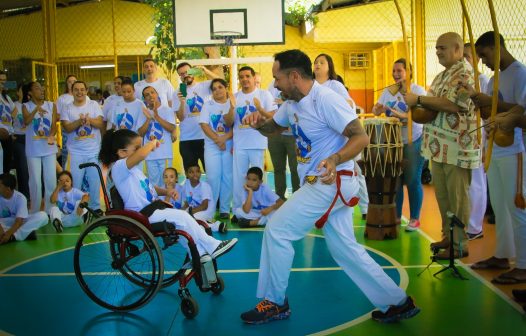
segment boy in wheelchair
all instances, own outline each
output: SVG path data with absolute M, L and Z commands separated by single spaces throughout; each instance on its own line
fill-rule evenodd
M 108 131 L 103 138 L 99 155 L 99 160 L 110 168 L 111 177 L 117 190 L 123 201 L 124 209 L 140 212 L 148 218 L 150 223 L 165 222 L 171 223 L 178 229 L 186 232 L 194 239 L 198 252 L 202 259 L 208 260 L 210 257 L 214 259 L 229 251 L 237 242 L 237 238 L 220 241 L 207 234 L 203 228 L 187 212 L 172 208 L 171 205 L 159 199 L 157 195 L 162 195 L 177 198 L 175 189 L 167 190 L 151 184 L 140 168 L 144 159 L 160 145 L 157 139 L 142 145 L 142 138 L 135 132 L 125 129 L 114 131 Z

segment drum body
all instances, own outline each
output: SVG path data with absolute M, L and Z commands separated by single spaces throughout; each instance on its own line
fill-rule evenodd
M 402 170 L 402 164 L 403 146 L 401 129 L 402 123 L 396 118 L 373 118 L 375 119 L 364 119 L 364 127 L 366 132 L 370 138 L 370 143 L 363 152 L 363 173 L 365 177 L 368 191 L 369 203 L 366 224 L 365 237 L 376 240 L 393 239 L 397 237 L 398 227 L 396 221 L 396 212 L 395 199 L 397 184 L 400 183 L 400 177 Z

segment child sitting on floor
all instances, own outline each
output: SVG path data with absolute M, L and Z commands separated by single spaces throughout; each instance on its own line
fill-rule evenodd
M 84 221 L 83 216 L 88 210 L 79 207 L 79 203 L 89 202 L 89 195 L 76 188 L 73 188 L 72 176 L 69 171 L 64 170 L 58 174 L 58 180 L 57 185 L 50 198 L 51 203 L 55 205 L 50 208 L 49 214 L 52 224 L 57 232 L 62 232 L 65 227 L 72 227 L 81 225 Z
M 165 189 L 169 191 L 174 190 L 176 191 L 178 196 L 174 199 L 168 196 L 165 196 L 165 201 L 171 204 L 176 209 L 181 209 L 183 204 L 183 188 L 178 182 L 178 173 L 176 169 L 172 167 L 167 167 L 163 172 L 163 180 L 165 187 Z
M 0 175 L 0 245 L 13 241 L 36 240 L 36 230 L 41 227 L 48 224 L 48 218 L 46 213 L 41 210 L 30 215 L 28 214 L 27 201 L 26 197 L 21 193 L 15 189 L 16 185 L 16 177 L 8 173 L 4 173 Z
M 204 181 L 200 181 L 201 173 L 200 168 L 197 164 L 187 167 L 186 172 L 186 178 L 187 178 L 183 187 L 183 194 L 184 204 L 182 209 L 187 211 L 196 219 L 208 222 L 213 232 L 214 231 L 225 232 L 226 224 L 219 221 L 212 223 L 215 213 L 215 204 L 213 204 L 213 197 L 210 185 Z
M 263 182 L 263 173 L 260 167 L 252 167 L 247 171 L 246 182 L 244 186 L 245 192 L 243 204 L 241 208 L 234 209 L 234 213 L 238 219 L 239 226 L 243 228 L 255 226 L 264 226 L 269 221 L 270 216 L 285 202 L 265 184 Z

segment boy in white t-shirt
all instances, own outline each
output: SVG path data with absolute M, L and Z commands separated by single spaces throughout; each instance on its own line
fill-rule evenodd
M 178 182 L 178 173 L 176 169 L 172 167 L 169 167 L 164 170 L 163 175 L 163 180 L 165 189 L 169 191 L 174 190 L 175 190 L 178 196 L 174 199 L 173 197 L 167 196 L 165 197 L 165 201 L 170 203 L 175 209 L 181 209 L 183 204 L 183 188 Z M 169 195 L 172 192 L 168 192 Z
M 55 205 L 50 208 L 49 214 L 52 224 L 57 232 L 62 232 L 65 227 L 72 227 L 81 225 L 84 221 L 82 216 L 88 211 L 80 207 L 79 208 L 80 203 L 89 202 L 89 195 L 76 188 L 73 187 L 72 176 L 70 172 L 65 170 L 59 173 L 58 176 L 57 186 L 51 196 L 50 201 Z
M 36 240 L 36 230 L 44 225 L 48 224 L 48 218 L 46 213 L 41 211 L 28 215 L 27 201 L 26 197 L 15 189 L 16 185 L 16 178 L 9 173 L 0 174 L 0 245 L 13 241 L 32 240 Z
M 183 197 L 184 203 L 182 209 L 185 210 L 197 220 L 207 221 L 213 232 L 215 231 L 225 232 L 226 225 L 218 220 L 214 223 L 211 223 L 214 218 L 215 210 L 215 204 L 213 204 L 213 197 L 210 185 L 204 181 L 200 181 L 201 173 L 199 165 L 192 165 L 186 169 L 186 178 L 187 178 L 183 187 Z
M 263 171 L 258 167 L 252 167 L 247 170 L 244 199 L 242 207 L 234 209 L 234 213 L 238 219 L 239 226 L 243 228 L 254 226 L 262 226 L 266 224 L 276 209 L 278 209 L 284 202 L 279 196 L 270 189 L 267 185 L 263 183 Z

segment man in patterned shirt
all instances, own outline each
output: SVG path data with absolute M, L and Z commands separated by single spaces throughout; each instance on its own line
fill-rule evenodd
M 468 223 L 470 215 L 469 189 L 472 170 L 480 166 L 480 148 L 476 136 L 476 132 L 470 133 L 476 126 L 475 106 L 470 98 L 467 90 L 461 86 L 461 82 L 474 83 L 473 70 L 471 66 L 463 57 L 463 39 L 456 33 L 450 32 L 442 35 L 438 38 L 436 45 L 436 52 L 439 62 L 446 69 L 435 77 L 426 96 L 419 96 L 409 93 L 405 95 L 405 100 L 410 107 L 417 106 L 426 109 L 428 113 L 436 113 L 436 118 L 424 125 L 422 151 L 423 156 L 432 161 L 432 173 L 434 181 L 435 193 L 442 219 L 442 240 L 431 245 L 432 249 L 441 249 L 437 256 L 440 260 L 449 258 L 449 249 L 453 248 L 455 258 L 468 256 L 467 237 L 463 227 L 454 226 L 453 242 L 449 241 L 450 220 L 447 215 L 449 211 L 458 217 L 462 223 Z

